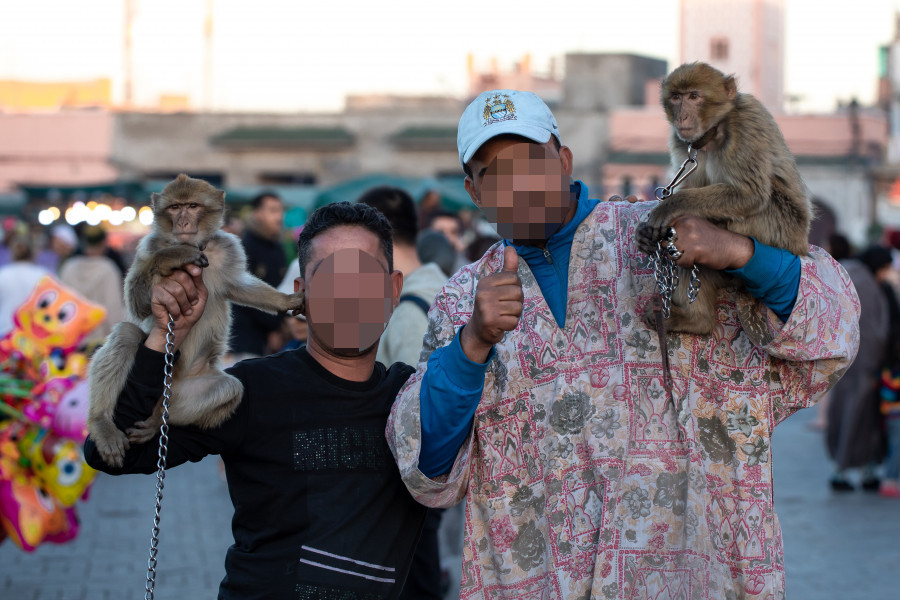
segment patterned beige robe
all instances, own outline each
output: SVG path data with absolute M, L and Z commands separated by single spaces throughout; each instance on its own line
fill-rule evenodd
M 844 373 L 858 350 L 859 301 L 845 271 L 820 248 L 803 258 L 798 298 L 789 320 L 783 324 L 768 308 L 737 288 L 721 292 L 716 331 L 711 336 L 668 335 L 677 409 L 666 402 L 657 337 L 638 317 L 655 290 L 649 261 L 633 244 L 635 226 L 655 204 L 602 203 L 578 226 L 572 248 L 565 329 L 559 329 L 527 264 L 519 262 L 525 298 L 520 325 L 496 346 L 472 429 L 449 474 L 431 481 L 417 469 L 421 437 L 418 393 L 431 351 L 447 344 L 471 316 L 476 281 L 501 269 L 502 248 L 498 245 L 450 279 L 429 315 L 430 322 L 418 368 L 399 395 L 387 427 L 387 436 L 409 490 L 423 504 L 445 508 L 466 497 L 466 520 L 461 599 L 622 598 L 644 600 L 780 599 L 785 595 L 782 538 L 773 503 L 771 436 L 773 427 L 795 411 L 810 405 Z

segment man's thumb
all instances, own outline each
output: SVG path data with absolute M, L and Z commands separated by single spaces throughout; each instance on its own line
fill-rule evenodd
M 510 246 L 506 246 L 504 249 L 504 258 L 502 271 L 516 273 L 518 269 L 519 257 L 514 247 Z

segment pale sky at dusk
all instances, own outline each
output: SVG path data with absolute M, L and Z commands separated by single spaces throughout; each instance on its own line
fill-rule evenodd
M 546 70 L 552 56 L 562 57 L 566 51 L 631 52 L 667 59 L 670 69 L 678 64 L 678 0 L 570 0 L 566 2 L 494 2 L 462 0 L 451 2 L 393 1 L 215 0 L 213 107 L 219 110 L 339 110 L 345 93 L 431 93 L 461 96 L 466 92 L 466 53 L 473 52 L 478 65 L 486 67 L 493 55 L 506 67 L 530 52 L 535 71 Z M 877 48 L 894 38 L 894 11 L 900 9 L 900 0 L 859 0 L 849 3 L 830 3 L 819 0 L 785 0 L 785 93 L 803 96 L 802 110 L 829 111 L 838 99 L 845 101 L 856 95 L 865 105 L 874 101 L 878 60 Z M 112 77 L 116 101 L 122 98 L 124 0 L 0 0 L 0 79 L 60 80 Z M 202 97 L 204 0 L 138 0 L 133 36 L 136 102 L 151 105 L 160 93 L 189 94 L 195 107 Z

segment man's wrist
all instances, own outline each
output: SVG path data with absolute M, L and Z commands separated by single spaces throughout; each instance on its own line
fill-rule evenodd
M 460 334 L 460 345 L 464 353 L 469 360 L 476 363 L 485 363 L 493 346 L 485 343 L 479 339 L 475 334 L 471 332 L 464 326 Z
M 755 252 L 755 244 L 752 238 L 739 234 L 735 234 L 733 241 L 733 248 L 730 261 L 726 268 L 729 269 L 739 269 L 745 266 L 752 258 Z

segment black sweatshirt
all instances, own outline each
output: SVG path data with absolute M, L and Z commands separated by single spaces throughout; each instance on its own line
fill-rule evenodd
M 245 395 L 233 416 L 216 429 L 204 430 L 191 426 L 170 428 L 167 461 L 169 468 L 213 454 L 221 454 L 225 466 L 229 491 L 235 509 L 232 526 L 235 543 L 226 553 L 226 576 L 220 586 L 219 599 L 325 599 L 372 600 L 397 597 L 404 583 L 426 510 L 412 499 L 402 482 L 385 438 L 386 418 L 400 388 L 414 370 L 400 362 L 387 369 L 379 362 L 367 382 L 348 382 L 328 372 L 304 348 L 239 363 L 227 371 L 242 381 Z M 123 429 L 147 417 L 162 394 L 164 355 L 141 346 L 116 409 L 116 425 Z M 156 472 L 158 439 L 129 449 L 122 469 L 106 466 L 89 437 L 85 443 L 85 458 L 92 467 L 111 474 Z
M 269 314 L 258 309 L 233 304 L 231 334 L 229 346 L 231 353 L 247 353 L 260 356 L 267 354 L 268 335 L 272 332 L 280 329 L 284 316 Z M 279 241 L 267 238 L 249 226 L 243 235 L 242 242 L 247 259 L 247 268 L 250 273 L 272 286 L 278 288 L 287 270 L 287 261 L 284 248 Z

